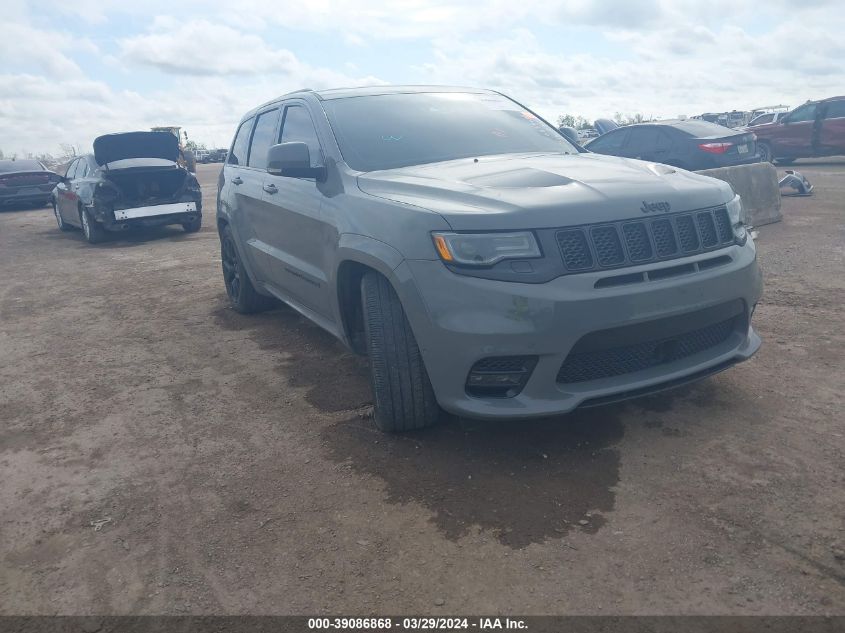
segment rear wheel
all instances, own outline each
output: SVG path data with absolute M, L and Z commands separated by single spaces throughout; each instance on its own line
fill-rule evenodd
M 55 217 L 58 227 L 62 231 L 69 231 L 73 228 L 65 222 L 60 213 L 56 202 L 52 202 L 52 205 Z
M 190 220 L 182 223 L 182 226 L 185 232 L 190 233 L 198 232 L 201 228 L 202 224 L 202 216 L 198 215 Z
M 233 308 L 240 313 L 254 313 L 273 308 L 277 303 L 274 298 L 259 294 L 255 289 L 248 276 L 236 248 L 233 235 L 229 226 L 224 226 L 220 233 L 221 243 L 221 257 L 224 280 L 227 293 Z
M 87 241 L 92 244 L 101 243 L 107 239 L 107 232 L 101 225 L 92 218 L 88 210 L 83 207 L 79 209 L 80 219 L 84 235 Z
M 374 422 L 380 430 L 390 432 L 408 431 L 432 426 L 437 422 L 439 410 L 421 354 L 399 298 L 386 278 L 374 272 L 364 274 L 361 284 L 362 300 L 367 349 L 369 357 L 374 398 Z
M 774 163 L 774 158 L 771 147 L 768 143 L 760 142 L 758 144 L 758 150 L 761 157 L 762 162 Z

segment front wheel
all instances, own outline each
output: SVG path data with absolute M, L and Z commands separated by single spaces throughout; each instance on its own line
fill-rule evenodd
M 373 271 L 362 276 L 361 289 L 367 351 L 369 356 L 374 403 L 374 422 L 380 430 L 388 432 L 399 432 L 425 428 L 433 425 L 438 421 L 439 409 L 420 351 L 400 301 L 393 288 L 386 278 Z
M 87 241 L 92 244 L 101 243 L 107 239 L 107 231 L 97 222 L 92 218 L 89 211 L 83 207 L 84 208 L 80 208 L 80 219 L 84 235 Z
M 56 202 L 52 202 L 52 205 L 55 217 L 58 227 L 62 231 L 69 231 L 73 228 L 69 224 L 65 222 L 60 213 Z

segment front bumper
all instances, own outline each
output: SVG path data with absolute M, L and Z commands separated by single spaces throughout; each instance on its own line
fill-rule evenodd
M 439 261 L 408 260 L 395 269 L 399 293 L 417 339 L 439 404 L 453 414 L 474 418 L 517 418 L 540 417 L 569 412 L 578 407 L 599 404 L 665 389 L 719 371 L 751 357 L 762 343 L 750 325 L 750 315 L 762 292 L 762 281 L 753 242 L 679 260 L 635 267 L 618 272 L 649 271 L 712 259 L 714 255 L 731 257 L 729 263 L 676 276 L 618 286 L 595 288 L 596 281 L 608 275 L 607 271 L 565 276 L 540 285 L 486 280 L 453 274 Z M 582 382 L 558 383 L 558 372 L 575 344 L 589 333 L 703 312 L 728 303 L 742 304 L 742 327 L 712 348 L 641 370 Z M 521 355 L 537 356 L 536 366 L 520 394 L 510 398 L 474 397 L 466 392 L 467 377 L 474 363 L 484 358 Z

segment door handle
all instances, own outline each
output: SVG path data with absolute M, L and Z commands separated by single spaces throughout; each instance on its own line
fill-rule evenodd
M 232 184 L 239 185 L 243 183 L 243 180 L 238 176 L 237 176 L 231 180 Z
M 263 188 L 264 191 L 270 194 L 274 194 L 278 192 L 278 191 L 277 187 L 273 184 L 268 184 L 270 185 L 264 185 Z

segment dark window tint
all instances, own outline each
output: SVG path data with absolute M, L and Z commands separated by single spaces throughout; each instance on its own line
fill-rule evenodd
M 845 99 L 842 100 L 832 101 L 827 104 L 827 109 L 825 117 L 826 119 L 841 118 L 845 118 Z
M 735 131 L 722 125 L 702 120 L 686 120 L 672 122 L 671 127 L 694 137 L 701 138 L 712 137 L 710 138 L 729 136 L 736 133 Z
M 274 110 L 263 113 L 258 116 L 252 138 L 249 154 L 249 166 L 261 169 L 265 169 L 267 164 L 267 151 L 274 142 L 279 110 Z
M 631 127 L 626 147 L 626 155 L 635 156 L 639 156 L 654 149 L 656 141 L 656 130 L 652 127 L 649 126 L 645 127 Z
M 227 163 L 235 165 L 246 165 L 250 134 L 254 119 L 250 118 L 242 123 L 237 132 L 230 152 L 229 153 Z
M 364 171 L 393 168 L 488 155 L 524 153 L 577 153 L 576 149 L 556 130 L 516 103 L 498 94 L 486 93 L 406 93 L 325 100 L 323 106 L 328 116 L 345 161 L 354 169 Z
M 791 123 L 813 121 L 815 120 L 817 104 L 807 104 L 800 107 L 793 111 L 788 117 L 786 121 L 787 123 Z
M 281 134 L 281 142 L 303 142 L 308 144 L 312 166 L 317 166 L 322 164 L 322 156 L 319 142 L 317 137 L 315 128 L 309 113 L 304 107 L 298 106 L 287 106 Z
M 621 149 L 629 133 L 628 129 L 620 129 L 608 133 L 594 140 L 587 145 L 587 149 L 593 152 L 616 155 Z
M 656 149 L 659 151 L 669 151 L 672 146 L 672 139 L 670 135 L 667 131 L 663 130 L 659 130 L 656 139 Z

